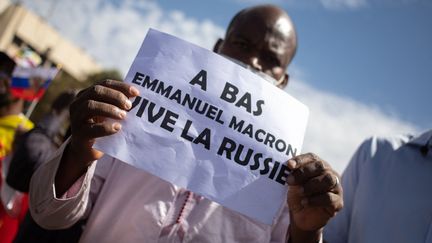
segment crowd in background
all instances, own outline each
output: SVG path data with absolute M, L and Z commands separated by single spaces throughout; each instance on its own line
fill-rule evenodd
M 419 135 L 406 135 L 389 138 L 380 138 L 374 137 L 365 141 L 354 155 L 343 175 L 342 182 L 344 207 L 334 218 L 335 211 L 324 230 L 324 241 L 332 242 L 432 242 L 432 197 L 428 188 L 432 181 L 432 129 Z M 77 221 L 73 226 L 60 230 L 47 230 L 37 224 L 28 210 L 30 179 L 38 167 L 46 162 L 69 136 L 70 132 L 69 106 L 76 98 L 76 89 L 68 89 L 55 94 L 56 98 L 50 102 L 50 108 L 35 122 L 30 120 L 28 110 L 32 102 L 13 95 L 11 91 L 13 73 L 17 61 L 1 51 L 0 56 L 0 170 L 1 174 L 0 187 L 1 191 L 0 218 L 0 242 L 78 242 L 86 224 L 86 219 Z M 215 45 L 215 51 L 224 50 L 229 54 L 235 52 L 225 43 L 221 46 Z M 237 25 L 243 22 L 239 16 L 236 20 Z M 230 23 L 228 30 L 236 29 Z

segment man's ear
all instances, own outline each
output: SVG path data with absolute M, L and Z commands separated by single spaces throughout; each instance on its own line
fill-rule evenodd
M 276 83 L 276 86 L 282 89 L 283 89 L 288 85 L 289 79 L 289 74 L 285 73 L 284 76 L 285 77 L 281 80 L 280 81 L 277 85 Z
M 218 53 L 219 53 L 219 51 L 222 45 L 224 40 L 220 38 L 219 38 L 215 44 L 213 48 L 213 52 Z

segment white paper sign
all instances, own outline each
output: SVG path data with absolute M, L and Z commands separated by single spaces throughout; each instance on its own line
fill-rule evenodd
M 217 54 L 167 34 L 150 29 L 126 77 L 126 82 L 131 83 L 140 90 L 140 96 L 133 100 L 133 106 L 123 124 L 122 130 L 117 134 L 99 139 L 94 147 L 118 159 L 157 176 L 178 186 L 186 188 L 245 215 L 267 224 L 272 224 L 280 208 L 285 201 L 287 191 L 286 178 L 289 172 L 283 162 L 295 155 L 299 155 L 307 122 L 308 108 L 284 92 L 250 71 Z

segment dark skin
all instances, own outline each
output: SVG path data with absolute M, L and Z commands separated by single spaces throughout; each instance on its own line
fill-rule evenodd
M 225 40 L 219 40 L 215 46 L 214 51 L 239 60 L 248 65 L 271 76 L 275 79 L 281 81 L 276 85 L 282 89 L 287 85 L 289 76 L 285 72 L 295 53 L 296 47 L 296 37 L 294 27 L 290 19 L 283 10 L 273 6 L 266 6 L 247 10 L 240 14 L 227 32 Z M 291 223 L 290 234 L 291 242 L 316 242 L 321 232 L 322 227 L 342 208 L 343 204 L 341 186 L 337 183 L 339 176 L 327 163 L 314 154 L 310 153 L 298 156 L 288 161 L 288 165 L 293 171 L 288 182 L 290 189 L 288 193 L 288 203 L 291 213 Z
M 110 123 L 106 122 L 106 118 L 113 118 L 117 120 L 125 119 L 127 110 L 132 106 L 129 99 L 138 95 L 139 91 L 129 84 L 111 80 L 106 80 L 98 84 L 84 90 L 80 93 L 72 104 L 70 109 L 72 134 L 71 141 L 64 153 L 55 180 L 56 192 L 58 196 L 63 194 L 80 176 L 84 174 L 91 163 L 103 156 L 103 153 L 91 148 L 96 138 L 113 134 L 121 130 L 121 126 L 118 122 Z M 242 12 L 227 31 L 225 40 L 220 40 L 216 43 L 214 51 L 236 59 L 278 80 L 277 87 L 284 88 L 288 82 L 288 75 L 284 72 L 295 54 L 296 40 L 295 31 L 291 21 L 284 11 L 274 6 L 259 6 Z M 324 161 L 314 154 L 309 153 L 298 156 L 287 161 L 287 165 L 293 171 L 288 178 L 289 189 L 287 198 L 291 216 L 291 222 L 289 230 L 290 242 L 318 242 L 323 226 L 343 207 L 342 192 L 338 174 Z
M 296 39 L 294 27 L 288 16 L 281 9 L 271 6 L 256 8 L 245 10 L 238 15 L 226 33 L 225 40 L 219 39 L 214 48 L 214 51 L 236 59 L 248 65 L 257 70 L 265 73 L 279 81 L 278 87 L 283 88 L 287 85 L 289 76 L 285 72 L 285 71 L 294 55 L 296 48 Z

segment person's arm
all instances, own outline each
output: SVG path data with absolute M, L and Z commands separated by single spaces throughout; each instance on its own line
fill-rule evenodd
M 71 138 L 63 147 L 61 152 L 57 154 L 54 160 L 41 166 L 32 178 L 30 189 L 31 201 L 31 212 L 37 222 L 42 226 L 49 229 L 68 227 L 84 214 L 87 207 L 91 181 L 97 161 L 104 154 L 92 148 L 96 138 L 113 134 L 121 130 L 121 125 L 117 122 L 109 122 L 107 118 L 118 120 L 126 118 L 126 110 L 131 108 L 131 103 L 128 98 L 138 96 L 138 90 L 130 85 L 119 81 L 106 80 L 80 92 L 72 103 L 70 108 L 71 130 Z
M 75 182 L 73 186 L 63 195 L 57 195 L 55 192 L 54 178 L 63 153 L 64 149 L 67 144 L 67 141 L 54 155 L 51 160 L 41 165 L 36 171 L 32 177 L 30 184 L 30 188 L 29 192 L 30 198 L 30 206 L 29 208 L 33 218 L 41 227 L 48 229 L 59 229 L 68 228 L 84 216 L 85 213 L 91 205 L 91 201 L 89 197 L 90 188 L 96 164 L 95 162 L 80 179 Z
M 107 118 L 119 120 L 126 118 L 126 112 L 132 105 L 128 98 L 133 97 L 138 95 L 138 90 L 130 85 L 119 81 L 110 80 L 106 80 L 98 84 L 90 87 L 79 93 L 71 105 L 70 109 L 71 129 L 71 141 L 69 145 L 65 150 L 55 178 L 56 194 L 61 195 L 79 178 L 84 174 L 93 161 L 99 159 L 104 154 L 92 148 L 96 138 L 113 134 L 117 132 L 121 129 L 121 125 L 117 122 L 108 122 Z
M 351 159 L 347 167 L 343 173 L 342 180 L 342 186 L 344 189 L 344 208 L 339 212 L 337 216 L 331 219 L 327 225 L 324 230 L 324 241 L 331 243 L 341 243 L 348 242 L 349 238 L 349 230 L 351 222 L 351 214 L 355 196 L 362 168 L 366 161 L 370 161 L 371 157 L 371 153 L 374 148 L 374 139 L 368 139 L 359 147 Z
M 295 242 L 302 243 L 322 243 L 322 229 L 316 230 L 309 230 L 311 231 L 306 230 L 306 231 L 297 227 L 295 224 L 290 224 L 289 229 L 288 238 L 287 242 L 290 243 L 297 243 Z
M 287 166 L 292 170 L 287 179 L 289 187 L 287 200 L 290 213 L 290 225 L 288 229 L 288 242 L 293 243 L 309 243 L 307 242 L 316 243 L 321 242 L 323 228 L 332 217 L 343 207 L 342 188 L 339 182 L 339 175 L 324 161 L 314 154 L 310 153 L 294 157 L 287 162 Z

